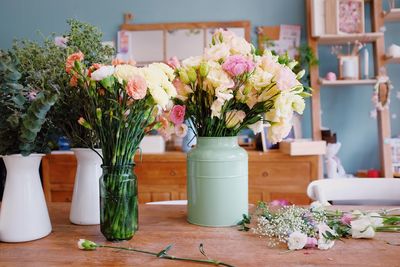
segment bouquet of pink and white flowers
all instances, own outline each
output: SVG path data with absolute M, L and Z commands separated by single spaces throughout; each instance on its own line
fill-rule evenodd
M 329 203 L 321 203 L 317 201 L 312 203 L 309 208 L 302 207 L 298 207 L 287 202 L 278 201 L 274 201 L 268 204 L 263 202 L 259 203 L 255 213 L 255 226 L 251 225 L 251 218 L 245 216 L 244 220 L 239 224 L 243 225 L 241 230 L 251 230 L 260 236 L 267 237 L 269 246 L 275 246 L 281 243 L 286 244 L 289 250 L 297 250 L 309 248 L 317 248 L 321 250 L 326 250 L 331 248 L 335 245 L 335 240 L 343 238 L 373 238 L 376 232 L 383 232 L 387 231 L 396 232 L 400 232 L 400 216 L 396 215 L 389 215 L 389 211 L 375 212 L 377 211 L 363 212 L 356 210 L 351 212 L 333 211 L 328 209 Z
M 171 100 L 178 95 L 172 82 L 175 77 L 173 69 L 162 63 L 154 63 L 146 67 L 140 68 L 130 64 L 106 65 L 94 64 L 88 68 L 83 63 L 83 54 L 79 52 L 69 56 L 66 63 L 66 70 L 71 76 L 71 84 L 76 85 L 75 90 L 83 90 L 83 109 L 85 113 L 78 121 L 82 126 L 94 131 L 100 140 L 103 174 L 100 180 L 100 211 L 101 231 L 108 240 L 126 240 L 132 238 L 138 227 L 138 204 L 137 179 L 133 172 L 135 154 L 145 134 L 154 129 L 167 135 L 176 130 L 180 135 L 184 135 L 187 128 L 183 123 L 185 111 L 184 106 L 174 105 Z
M 214 34 L 210 46 L 206 48 L 203 55 L 185 59 L 180 63 L 174 59 L 168 63 L 174 67 L 179 77 L 173 82 L 178 91 L 177 97 L 186 108 L 187 117 L 191 119 L 198 137 L 212 137 L 235 136 L 243 129 L 249 128 L 256 132 L 260 132 L 264 122 L 270 124 L 269 135 L 271 141 L 278 142 L 288 134 L 292 126 L 292 119 L 294 111 L 301 114 L 305 106 L 304 98 L 310 95 L 307 88 L 298 81 L 304 73 L 304 70 L 297 74 L 292 71 L 297 62 L 291 60 L 286 56 L 276 56 L 266 49 L 261 55 L 257 54 L 253 46 L 244 39 L 237 36 L 232 32 L 219 29 Z

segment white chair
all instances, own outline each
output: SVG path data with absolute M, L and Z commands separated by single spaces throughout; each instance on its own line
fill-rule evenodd
M 392 178 L 343 178 L 339 179 L 326 179 L 313 181 L 308 185 L 307 194 L 311 199 L 321 201 L 319 202 L 331 201 L 335 204 L 362 205 L 400 205 L 400 179 Z
M 149 202 L 145 204 L 152 205 L 187 205 L 187 200 L 173 200 L 169 201 L 165 201 Z

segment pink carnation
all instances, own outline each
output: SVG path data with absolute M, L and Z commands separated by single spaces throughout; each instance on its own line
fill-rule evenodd
M 350 223 L 352 219 L 352 215 L 350 213 L 347 213 L 343 214 L 343 215 L 340 220 L 341 223 L 346 225 L 350 225 Z
M 307 244 L 306 242 L 305 248 L 313 248 L 317 246 L 318 242 L 316 238 L 314 237 L 308 237 L 307 240 Z
M 175 57 L 172 57 L 167 60 L 167 64 L 172 68 L 175 70 L 175 69 L 180 68 L 180 63 L 177 57 L 173 56 Z
M 133 78 L 128 81 L 126 89 L 129 96 L 136 100 L 143 99 L 146 95 L 147 91 L 147 87 L 146 80 L 142 77 L 138 75 L 135 75 Z
M 185 115 L 185 106 L 180 105 L 176 105 L 172 108 L 169 118 L 170 116 L 170 120 L 176 125 L 179 125 L 183 123 Z
M 255 67 L 255 65 L 252 61 L 245 58 L 241 55 L 232 55 L 234 56 L 229 56 L 225 62 L 223 63 L 222 67 L 229 75 L 233 77 L 241 75 L 245 73 L 249 73 L 253 71 Z

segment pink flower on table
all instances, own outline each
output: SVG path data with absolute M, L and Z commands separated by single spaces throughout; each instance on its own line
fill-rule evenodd
M 307 244 L 306 242 L 305 248 L 313 248 L 317 247 L 318 243 L 317 239 L 314 237 L 308 237 L 307 240 Z
M 167 61 L 167 65 L 168 65 L 175 70 L 176 69 L 181 67 L 179 66 L 181 66 L 179 61 L 177 57 L 175 56 L 170 58 Z
M 70 73 L 74 65 L 75 61 L 82 61 L 84 59 L 84 55 L 81 51 L 74 53 L 69 56 L 68 57 L 66 61 L 66 65 L 65 69 L 67 73 Z
M 172 109 L 170 115 L 169 114 L 170 119 L 175 125 L 179 125 L 183 123 L 185 115 L 185 106 L 179 105 L 175 105 Z
M 352 219 L 352 215 L 350 213 L 347 213 L 343 214 L 343 215 L 340 220 L 341 223 L 346 225 L 350 225 Z
M 278 200 L 275 200 L 271 201 L 269 205 L 272 206 L 287 206 L 292 204 L 289 201 L 282 199 Z
M 234 77 L 239 76 L 245 73 L 249 73 L 253 71 L 255 67 L 255 64 L 251 61 L 240 55 L 232 55 L 234 56 L 229 56 L 222 66 L 223 70 L 227 72 L 230 76 Z
M 131 78 L 133 79 L 128 80 L 126 88 L 127 94 L 132 98 L 136 100 L 142 99 L 146 96 L 147 90 L 147 85 L 146 81 L 142 76 L 136 75 Z

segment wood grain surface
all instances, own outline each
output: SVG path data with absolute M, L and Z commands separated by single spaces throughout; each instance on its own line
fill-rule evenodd
M 209 257 L 237 266 L 383 266 L 393 267 L 400 266 L 400 246 L 390 245 L 386 242 L 400 243 L 400 234 L 392 233 L 378 233 L 375 239 L 369 240 L 357 240 L 347 239 L 342 242 L 338 240 L 332 249 L 327 251 L 320 251 L 315 249 L 287 252 L 284 247 L 276 248 L 267 247 L 266 240 L 251 233 L 239 232 L 235 227 L 229 228 L 212 228 L 195 226 L 186 222 L 186 206 L 175 206 L 141 205 L 140 210 L 139 230 L 132 240 L 115 244 L 122 246 L 128 246 L 144 250 L 159 251 L 169 244 L 174 244 L 173 249 L 168 253 L 175 256 L 204 258 L 198 251 L 198 245 L 202 242 Z M 0 243 L 0 266 L 212 266 L 159 259 L 149 255 L 132 252 L 109 249 L 99 249 L 95 251 L 82 251 L 77 248 L 77 241 L 81 238 L 92 240 L 99 243 L 105 243 L 98 226 L 84 226 L 72 225 L 68 219 L 70 203 L 49 203 L 49 210 L 53 226 L 53 232 L 43 239 L 24 243 Z

